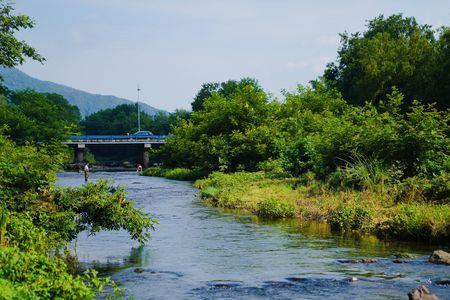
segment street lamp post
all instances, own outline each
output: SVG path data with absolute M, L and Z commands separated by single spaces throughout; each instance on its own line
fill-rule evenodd
M 141 131 L 140 114 L 140 107 L 139 103 L 140 97 L 140 92 L 141 90 L 138 84 L 137 89 L 137 107 L 138 123 L 138 132 Z

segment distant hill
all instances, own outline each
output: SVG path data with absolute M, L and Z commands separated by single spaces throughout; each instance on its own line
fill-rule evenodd
M 93 94 L 79 90 L 61 84 L 53 83 L 55 82 L 44 81 L 34 78 L 15 68 L 6 68 L 0 67 L 0 75 L 3 79 L 3 84 L 11 90 L 33 89 L 39 92 L 50 93 L 56 93 L 65 97 L 71 104 L 75 105 L 79 108 L 82 115 L 86 116 L 103 109 L 109 108 L 113 108 L 121 104 L 133 104 L 135 101 L 130 100 L 108 95 Z M 163 111 L 143 103 L 140 103 L 142 111 L 154 116 L 158 111 Z

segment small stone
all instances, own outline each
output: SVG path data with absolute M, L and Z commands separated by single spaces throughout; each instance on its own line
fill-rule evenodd
M 433 252 L 429 258 L 429 262 L 432 263 L 441 264 L 450 265 L 450 253 L 448 253 L 442 250 L 437 250 Z
M 442 280 L 437 280 L 436 279 L 435 284 L 442 285 L 450 285 L 450 279 L 440 279 Z
M 375 263 L 378 261 L 375 259 L 362 259 L 361 262 L 364 263 Z
M 393 263 L 400 264 L 408 263 L 408 261 L 401 260 L 397 259 L 396 259 L 392 261 Z
M 409 300 L 440 300 L 440 298 L 439 298 L 430 292 L 426 286 L 422 285 L 414 289 L 409 293 L 408 294 Z
M 144 272 L 144 269 L 142 268 L 135 268 L 134 271 L 136 273 L 140 273 Z
M 353 264 L 360 263 L 367 263 L 365 264 L 371 263 L 375 263 L 378 261 L 374 259 L 358 259 L 360 260 L 353 259 L 349 259 L 347 260 L 340 260 L 341 263 L 349 263 Z

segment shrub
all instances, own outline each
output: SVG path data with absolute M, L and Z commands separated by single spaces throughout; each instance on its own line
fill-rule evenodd
M 189 169 L 185 168 L 176 168 L 174 169 L 170 169 L 165 172 L 164 177 L 168 178 L 169 179 L 178 180 L 193 181 L 197 179 L 204 177 L 204 173 L 203 173 L 198 170 Z
M 448 240 L 450 236 L 450 206 L 446 205 L 436 205 L 413 203 L 405 203 L 400 205 L 398 209 L 394 213 L 391 219 L 381 226 L 379 230 L 379 234 L 389 236 L 396 236 L 404 238 L 412 237 L 417 239 L 433 241 L 446 239 Z
M 201 198 L 208 199 L 214 199 L 220 191 L 218 188 L 211 186 L 210 186 L 206 188 L 201 190 L 200 194 Z
M 282 218 L 293 217 L 295 214 L 295 206 L 292 204 L 285 201 L 270 198 L 265 199 L 258 203 L 256 212 L 258 216 L 266 218 Z
M 201 178 L 205 176 L 205 173 L 200 170 L 196 169 L 179 168 L 169 169 L 158 167 L 151 167 L 144 170 L 143 175 L 148 176 L 160 177 L 164 177 L 170 179 L 176 180 L 193 181 Z
M 145 169 L 142 174 L 142 175 L 147 176 L 160 177 L 164 177 L 164 176 L 166 169 L 164 169 L 160 167 L 151 167 L 146 169 Z
M 371 226 L 371 216 L 370 212 L 367 208 L 360 206 L 340 204 L 331 214 L 330 221 L 331 225 L 333 229 L 346 230 L 355 230 L 368 231 Z
M 397 201 L 400 202 L 402 201 L 407 202 L 419 201 L 424 200 L 428 202 L 441 203 L 446 204 L 450 204 L 450 173 L 443 173 L 430 179 L 425 178 L 416 176 L 407 178 L 398 184 L 398 190 Z
M 330 187 L 334 188 L 339 187 L 347 187 L 361 190 L 365 189 L 376 192 L 382 192 L 386 190 L 386 188 L 395 183 L 398 182 L 403 173 L 400 169 L 391 166 L 391 168 L 387 168 L 379 161 L 375 159 L 371 159 L 362 157 L 358 157 L 352 162 L 347 161 L 345 166 L 339 168 L 329 176 L 327 181 Z
M 46 254 L 33 252 L 22 252 L 18 249 L 13 247 L 8 247 L 4 248 L 0 248 L 0 290 L 1 292 L 0 299 L 11 299 L 6 295 L 10 294 L 12 299 L 95 299 L 95 291 L 102 291 L 106 285 L 111 285 L 118 292 L 117 286 L 108 278 L 101 278 L 97 277 L 97 272 L 93 271 L 88 271 L 83 275 L 72 275 L 67 272 L 67 266 L 61 259 L 54 257 L 50 257 Z
M 281 160 L 277 160 L 269 159 L 258 164 L 258 169 L 266 174 L 267 177 L 272 178 L 284 178 L 289 177 L 289 173 L 283 168 L 283 163 Z

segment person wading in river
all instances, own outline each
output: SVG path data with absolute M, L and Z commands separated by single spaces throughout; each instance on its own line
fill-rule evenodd
M 84 167 L 84 176 L 86 184 L 88 182 L 89 174 L 89 166 L 87 162 L 86 165 Z

